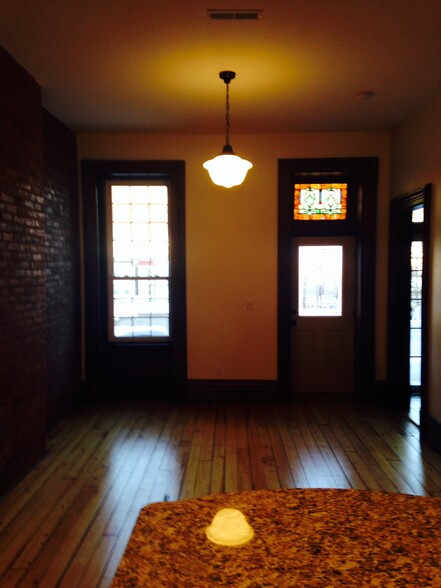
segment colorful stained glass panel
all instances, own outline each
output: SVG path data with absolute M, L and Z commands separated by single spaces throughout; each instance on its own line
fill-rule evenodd
M 313 220 L 345 220 L 347 217 L 347 183 L 307 183 L 294 185 L 294 199 L 293 216 L 294 220 L 304 220 L 308 221 Z

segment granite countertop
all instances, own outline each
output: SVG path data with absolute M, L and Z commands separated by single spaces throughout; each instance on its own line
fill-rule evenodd
M 358 490 L 314 489 L 290 489 L 286 490 L 260 490 L 211 496 L 187 500 L 151 504 L 142 509 L 113 582 L 113 588 L 199 588 L 225 586 L 237 588 L 290 587 L 331 587 L 338 586 L 391 588 L 396 587 L 441 587 L 441 499 L 426 497 Z M 205 530 L 218 510 L 228 507 L 236 508 L 242 511 L 254 530 L 254 538 L 243 547 L 227 547 L 218 545 L 206 539 Z

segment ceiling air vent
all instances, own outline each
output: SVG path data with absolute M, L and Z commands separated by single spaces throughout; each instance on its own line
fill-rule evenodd
M 262 14 L 262 10 L 243 10 L 209 9 L 207 11 L 208 17 L 212 20 L 259 20 Z

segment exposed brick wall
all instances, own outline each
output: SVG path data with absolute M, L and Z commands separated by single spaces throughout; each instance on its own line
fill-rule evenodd
M 80 290 L 78 184 L 77 173 L 76 140 L 74 133 L 47 112 L 43 111 L 44 162 L 45 232 L 46 239 L 45 260 L 47 325 L 47 363 L 48 367 L 47 398 L 47 420 L 49 429 L 69 412 L 74 405 L 80 388 Z
M 51 398 L 56 397 L 53 388 L 66 381 L 59 373 L 64 369 L 71 375 L 71 366 L 55 365 L 53 347 L 58 344 L 69 359 L 78 354 L 78 349 L 68 349 L 67 339 L 73 346 L 75 338 L 72 334 L 72 312 L 79 312 L 71 291 L 75 279 L 68 279 L 67 273 L 77 273 L 76 261 L 66 260 L 66 268 L 61 269 L 54 252 L 61 240 L 61 225 L 66 230 L 64 250 L 72 257 L 76 246 L 71 232 L 77 232 L 77 226 L 66 219 L 66 215 L 78 216 L 68 203 L 73 199 L 75 189 L 71 178 L 67 189 L 62 193 L 63 174 L 55 175 L 56 159 L 50 154 L 56 151 L 55 138 L 46 149 L 44 139 L 48 140 L 54 122 L 42 111 L 40 89 L 36 81 L 0 47 L 0 343 L 0 492 L 19 478 L 44 453 L 47 428 L 48 398 L 48 386 L 51 390 Z M 53 289 L 57 279 L 63 281 L 65 305 L 70 309 L 64 308 L 59 296 L 56 303 L 58 317 L 47 318 L 54 309 Z M 53 333 L 63 321 L 60 316 L 64 311 L 67 335 L 64 341 L 54 340 Z M 69 153 L 61 167 L 72 158 L 72 137 L 69 136 L 67 149 Z M 53 412 L 63 412 L 64 408 L 55 410 L 49 409 L 50 421 L 55 419 Z M 54 205 L 59 196 L 64 203 Z M 53 172 L 55 179 L 48 179 Z M 59 407 L 64 403 L 58 398 Z M 74 166 L 71 173 L 76 174 Z

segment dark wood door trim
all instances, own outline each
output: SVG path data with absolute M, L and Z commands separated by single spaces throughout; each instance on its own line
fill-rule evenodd
M 422 236 L 424 257 L 422 283 L 422 355 L 421 378 L 421 426 L 423 427 L 424 416 L 427 412 L 428 345 L 428 296 L 430 285 L 430 229 L 432 190 L 430 183 L 414 191 L 395 198 L 390 202 L 389 237 L 389 285 L 388 298 L 389 302 L 388 315 L 388 376 L 389 404 L 394 408 L 409 409 L 410 394 L 408 358 L 409 360 L 409 330 L 403 330 L 403 325 L 409 325 L 410 307 L 410 244 L 412 236 L 411 210 L 420 204 L 424 204 L 424 221 L 422 229 Z
M 376 233 L 378 157 L 367 158 L 341 158 L 285 159 L 279 160 L 278 171 L 279 198 L 278 217 L 278 379 L 279 395 L 281 399 L 290 399 L 290 391 L 291 364 L 290 357 L 290 301 L 291 237 L 301 233 L 301 227 L 292 220 L 293 194 L 294 183 L 315 177 L 319 183 L 335 177 L 335 181 L 347 181 L 355 188 L 353 216 L 345 227 L 341 225 L 317 228 L 325 234 L 353 234 L 356 238 L 356 297 L 355 320 L 356 343 L 355 348 L 355 390 L 357 398 L 369 398 L 374 394 L 375 372 L 375 309 L 376 261 Z

